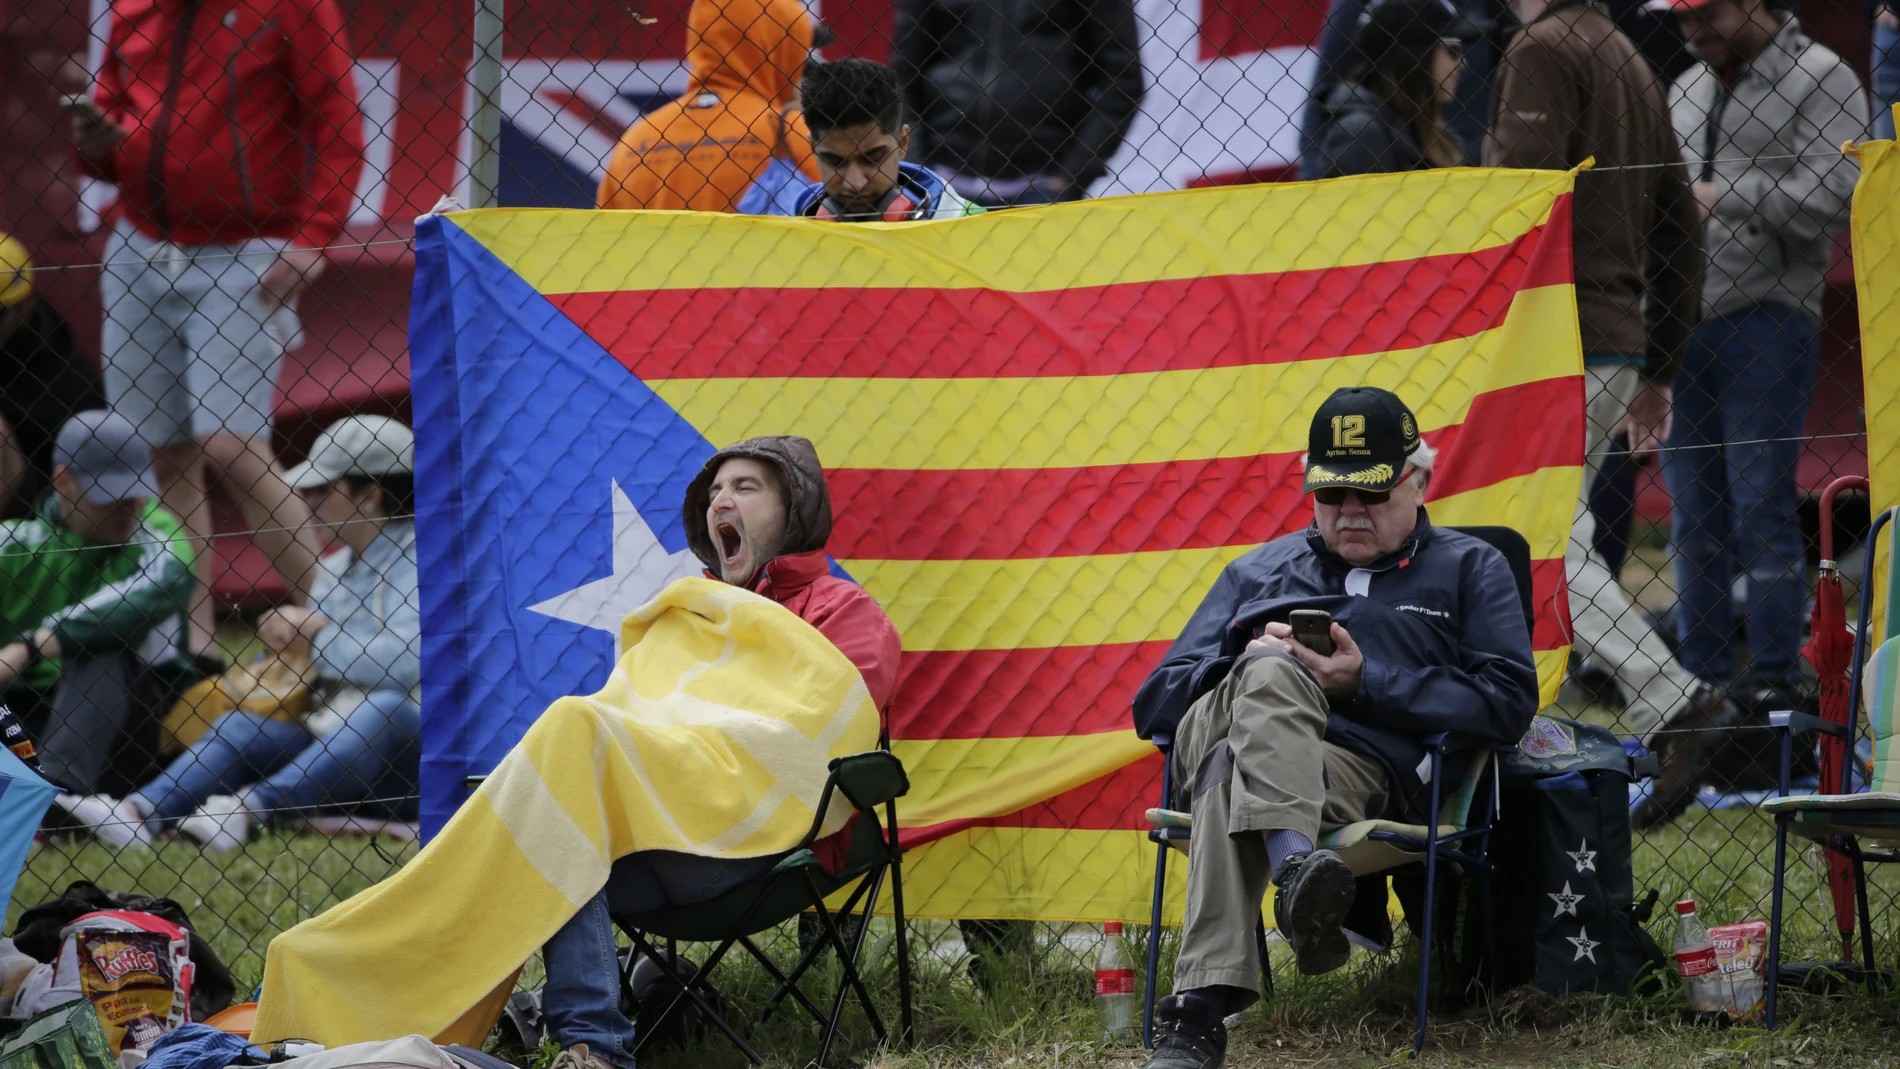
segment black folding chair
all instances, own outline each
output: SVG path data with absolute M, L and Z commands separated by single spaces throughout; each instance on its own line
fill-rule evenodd
M 1430 802 L 1424 826 L 1378 821 L 1328 831 L 1319 844 L 1360 855 L 1349 860 L 1356 875 L 1369 875 L 1419 865 L 1426 871 L 1414 1052 L 1422 1049 L 1426 1029 L 1432 949 L 1437 935 L 1437 885 L 1441 863 L 1477 876 L 1486 954 L 1495 961 L 1491 903 L 1489 844 L 1500 798 L 1497 768 L 1491 745 L 1445 733 L 1423 739 L 1430 762 Z M 1150 840 L 1157 844 L 1156 873 L 1152 898 L 1144 998 L 1144 1042 L 1152 1049 L 1162 903 L 1165 890 L 1167 854 L 1170 847 L 1186 851 L 1191 838 L 1191 817 L 1168 809 L 1174 800 L 1168 761 L 1171 739 L 1155 737 L 1164 757 L 1161 807 L 1149 812 Z M 1536 627 L 1530 549 L 1521 533 L 1504 526 L 1448 527 L 1489 543 L 1504 555 L 1516 583 L 1528 628 Z M 1456 791 L 1444 792 L 1444 773 L 1449 759 L 1471 754 L 1467 774 Z M 1263 996 L 1270 998 L 1273 990 L 1262 919 L 1255 933 L 1261 948 Z
M 616 907 L 613 877 L 607 888 L 610 917 L 632 940 L 636 952 L 628 961 L 622 989 L 630 984 L 633 966 L 643 955 L 653 960 L 679 983 L 679 993 L 637 1039 L 636 1057 L 665 1029 L 666 1022 L 690 1002 L 756 1065 L 765 1061 L 708 997 L 708 978 L 735 945 L 745 949 L 779 984 L 759 1017 L 761 1024 L 789 997 L 825 1030 L 815 1065 L 822 1067 L 831 1052 L 850 992 L 854 993 L 880 1044 L 890 1037 L 858 969 L 870 918 L 887 874 L 890 878 L 895 926 L 900 1013 L 899 1040 L 906 1043 L 912 1034 L 911 977 L 901 880 L 902 849 L 898 842 L 895 800 L 909 791 L 909 781 L 900 760 L 885 749 L 834 759 L 811 827 L 799 845 L 765 874 L 704 903 L 688 907 L 626 912 Z M 818 917 L 823 938 L 807 948 L 790 972 L 782 971 L 753 939 L 808 910 Z M 856 811 L 845 862 L 838 872 L 826 872 L 813 850 L 833 798 L 840 794 Z M 829 949 L 841 964 L 842 978 L 828 1013 L 801 990 L 798 983 Z M 698 969 L 687 973 L 674 949 L 682 941 L 718 943 L 717 948 Z M 827 907 L 825 900 L 857 884 L 836 912 Z M 838 921 L 856 914 L 856 925 L 841 925 Z M 656 939 L 668 944 L 665 954 L 653 944 Z

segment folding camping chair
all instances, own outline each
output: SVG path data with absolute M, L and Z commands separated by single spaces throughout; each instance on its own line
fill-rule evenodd
M 1863 974 L 1870 993 L 1878 994 L 1879 971 L 1875 966 L 1865 864 L 1900 862 L 1900 758 L 1893 750 L 1900 742 L 1900 633 L 1893 613 L 1900 610 L 1900 597 L 1888 597 L 1887 637 L 1868 658 L 1873 588 L 1878 534 L 1900 510 L 1889 509 L 1875 516 L 1865 542 L 1866 567 L 1854 644 L 1845 724 L 1797 712 L 1770 712 L 1770 724 L 1782 731 L 1778 794 L 1760 807 L 1777 822 L 1767 969 L 1766 1024 L 1775 1027 L 1781 968 L 1780 957 L 1788 832 L 1810 839 L 1851 863 L 1860 932 Z M 1842 760 L 1838 782 L 1817 784 L 1816 793 L 1792 796 L 1790 779 L 1794 738 L 1811 733 L 1837 738 L 1850 754 L 1857 736 L 1857 718 L 1864 705 L 1873 741 L 1873 765 L 1869 790 L 1855 792 L 1852 780 L 1854 760 Z M 1861 840 L 1871 840 L 1882 848 L 1867 850 Z
M 858 968 L 868 924 L 887 873 L 890 877 L 896 938 L 901 1043 L 912 1035 L 911 980 L 901 882 L 901 847 L 898 841 L 895 799 L 907 793 L 910 784 L 901 762 L 886 749 L 833 759 L 813 824 L 799 845 L 764 875 L 698 906 L 627 913 L 616 908 L 613 877 L 607 887 L 610 916 L 635 944 L 623 978 L 623 992 L 629 988 L 633 967 L 643 955 L 658 963 L 679 985 L 679 993 L 637 1039 L 636 1057 L 690 1001 L 757 1066 L 765 1062 L 704 993 L 709 975 L 736 944 L 752 955 L 779 985 L 758 1019 L 762 1022 L 789 996 L 825 1030 L 815 1065 L 822 1068 L 834 1044 L 849 992 L 855 994 L 880 1044 L 889 1038 Z M 806 949 L 789 973 L 780 970 L 752 938 L 810 909 L 819 918 L 823 939 Z M 856 810 L 845 862 L 839 872 L 827 874 L 812 848 L 837 793 Z M 834 951 L 843 975 L 828 1014 L 799 988 L 799 982 L 827 950 Z M 680 941 L 717 942 L 717 948 L 698 969 L 682 976 L 675 948 Z M 856 886 L 836 912 L 828 908 L 825 900 L 856 882 Z M 838 921 L 855 913 L 859 921 L 848 941 Z M 656 939 L 668 944 L 664 954 L 653 944 Z
M 1489 841 L 1499 799 L 1497 764 L 1489 747 L 1449 734 L 1437 734 L 1424 739 L 1430 762 L 1430 825 L 1413 825 L 1384 820 L 1365 821 L 1325 831 L 1316 845 L 1336 851 L 1358 877 L 1422 863 L 1426 881 L 1414 1051 L 1422 1049 L 1426 1027 L 1432 945 L 1436 936 L 1437 882 L 1440 863 L 1477 875 L 1487 958 L 1495 961 L 1491 915 Z M 1187 852 L 1191 840 L 1192 814 L 1171 810 L 1173 788 L 1167 758 L 1171 740 L 1156 737 L 1164 756 L 1162 807 L 1147 811 L 1150 840 L 1157 844 L 1156 874 L 1151 909 L 1144 1002 L 1144 1041 L 1152 1048 L 1162 897 L 1165 891 L 1166 853 L 1170 847 Z M 1506 526 L 1450 528 L 1489 542 L 1503 554 L 1514 576 L 1528 627 L 1535 628 L 1530 549 L 1522 534 Z M 1447 758 L 1470 753 L 1470 765 L 1454 790 L 1442 794 Z M 1263 919 L 1255 935 L 1260 943 L 1264 996 L 1271 996 L 1272 982 L 1266 954 Z

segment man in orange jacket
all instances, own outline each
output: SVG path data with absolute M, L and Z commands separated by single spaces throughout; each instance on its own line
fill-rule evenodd
M 795 107 L 796 89 L 812 50 L 815 28 L 800 0 L 695 0 L 688 17 L 687 58 L 692 77 L 685 95 L 636 121 L 621 138 L 596 197 L 600 209 L 681 209 L 734 212 L 750 186 L 776 156 L 815 180 L 809 136 Z

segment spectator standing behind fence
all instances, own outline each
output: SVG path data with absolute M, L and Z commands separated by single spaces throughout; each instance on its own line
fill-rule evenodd
M 191 549 L 176 519 L 157 504 L 149 450 L 126 420 L 105 410 L 77 414 L 59 429 L 53 455 L 52 491 L 40 500 L 36 517 L 0 524 L 0 672 L 0 698 L 21 715 L 39 742 L 40 761 L 48 780 L 70 791 L 95 790 L 120 733 L 138 708 L 177 681 L 182 667 L 178 647 L 191 588 Z
M 1873 131 L 1876 138 L 1892 139 L 1897 135 L 1893 108 L 1900 103 L 1900 3 L 1895 0 L 1874 0 L 1870 3 L 1872 18 L 1872 50 L 1870 68 L 1873 103 Z
M 118 847 L 148 842 L 170 824 L 215 852 L 240 848 L 260 824 L 368 801 L 378 814 L 413 817 L 419 766 L 420 713 L 418 707 L 420 625 L 413 513 L 413 438 L 408 427 L 385 417 L 353 417 L 334 424 L 318 439 L 308 462 L 290 471 L 289 480 L 344 548 L 325 559 L 312 591 L 313 608 L 278 607 L 259 620 L 259 639 L 275 653 L 305 654 L 323 700 L 317 711 L 301 723 L 238 710 L 226 714 L 157 777 L 126 798 L 62 796 L 58 803 L 103 841 Z
M 933 171 L 907 160 L 912 128 L 901 122 L 902 98 L 895 72 L 882 64 L 856 58 L 810 66 L 801 83 L 800 95 L 820 177 L 793 197 L 776 197 L 757 214 L 791 214 L 831 221 L 897 221 L 944 219 L 984 213 L 984 208 L 963 198 Z
M 36 293 L 29 254 L 19 239 L 0 233 L 0 517 L 18 518 L 32 515 L 51 485 L 55 435 L 68 419 L 79 412 L 106 407 L 100 375 L 75 349 L 69 324 L 60 313 Z
M 273 390 L 284 349 L 299 333 L 294 304 L 322 272 L 351 207 L 363 160 L 361 120 L 353 79 L 353 60 L 336 0 L 113 0 L 109 33 L 93 97 L 68 101 L 81 170 L 118 185 L 101 283 L 105 382 L 111 403 L 151 445 L 163 503 L 187 525 L 200 566 L 209 556 L 208 478 L 217 474 L 235 497 L 296 602 L 303 600 L 315 575 L 319 545 L 307 508 L 284 481 L 268 440 Z M 203 584 L 190 613 L 193 651 L 211 649 L 215 613 Z
M 815 26 L 799 0 L 696 0 L 688 15 L 687 62 L 691 75 L 686 94 L 636 121 L 621 138 L 597 193 L 597 205 L 604 209 L 661 209 L 736 212 L 759 178 L 769 173 L 813 178 L 809 139 L 796 107 L 796 89 L 813 49 Z
M 1737 713 L 1722 692 L 1685 672 L 1628 597 L 1593 545 L 1595 520 L 1586 496 L 1619 427 L 1636 453 L 1653 451 L 1667 432 L 1671 406 L 1670 383 L 1697 313 L 1697 287 L 1702 265 L 1696 210 L 1658 77 L 1601 5 L 1583 0 L 1513 0 L 1512 10 L 1522 24 L 1500 60 L 1496 109 L 1486 148 L 1488 166 L 1568 169 L 1594 156 L 1595 168 L 1579 174 L 1573 204 L 1575 287 L 1586 372 L 1585 486 L 1565 560 L 1575 649 L 1616 678 L 1627 701 L 1625 726 L 1648 740 L 1661 728 L 1708 729 L 1732 723 Z M 1712 734 L 1702 731 L 1667 737 L 1656 795 L 1691 794 L 1706 765 Z
M 1799 527 L 1796 469 L 1815 376 L 1823 285 L 1836 237 L 1845 227 L 1858 168 L 1839 146 L 1866 135 L 1869 118 L 1860 80 L 1842 58 L 1806 36 L 1797 19 L 1762 0 L 1662 0 L 1677 16 L 1700 63 L 1679 76 L 1671 92 L 1671 111 L 1695 178 L 1694 193 L 1706 219 L 1707 267 L 1702 288 L 1703 320 L 1695 330 L 1676 380 L 1676 418 L 1663 468 L 1673 498 L 1671 539 L 1679 593 L 1678 626 L 1682 664 L 1703 679 L 1728 682 L 1744 706 L 1760 710 L 1796 707 L 1806 689 L 1800 657 L 1807 586 L 1804 538 Z M 1735 579 L 1745 579 L 1746 632 L 1753 665 L 1738 679 L 1731 592 Z M 1667 798 L 1656 798 L 1654 816 L 1668 817 Z
M 1354 61 L 1348 78 L 1334 85 L 1325 96 L 1314 151 L 1317 178 L 1462 166 L 1470 162 L 1446 131 L 1445 108 L 1457 91 L 1464 45 L 1480 35 L 1481 29 L 1438 0 L 1386 0 L 1367 12 L 1353 40 Z
M 1080 198 L 1102 174 L 1127 133 L 1144 94 L 1139 32 L 1133 0 L 900 0 L 892 57 L 919 140 L 913 154 L 976 203 L 992 207 L 1037 204 Z

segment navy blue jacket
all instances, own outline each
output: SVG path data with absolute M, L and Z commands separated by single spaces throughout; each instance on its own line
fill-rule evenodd
M 1422 508 L 1416 531 L 1397 552 L 1372 564 L 1368 597 L 1348 596 L 1344 584 L 1352 566 L 1325 547 L 1315 528 L 1276 539 L 1228 564 L 1160 666 L 1144 682 L 1134 701 L 1134 725 L 1144 738 L 1169 740 L 1191 704 L 1221 681 L 1266 622 L 1285 622 L 1291 609 L 1326 609 L 1362 649 L 1365 662 L 1357 698 L 1331 709 L 1326 740 L 1384 763 L 1405 812 L 1422 820 L 1423 736 L 1450 731 L 1508 747 L 1521 739 L 1539 705 L 1539 688 L 1522 601 L 1504 555 L 1479 538 L 1432 526 Z

